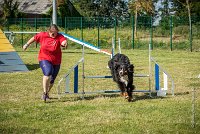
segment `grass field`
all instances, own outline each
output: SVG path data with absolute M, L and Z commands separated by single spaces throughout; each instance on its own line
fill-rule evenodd
M 83 101 L 79 95 L 64 95 L 61 99 L 57 99 L 57 93 L 56 86 L 59 80 L 81 57 L 81 50 L 73 49 L 63 50 L 63 59 L 62 66 L 50 95 L 53 98 L 46 103 L 41 100 L 42 90 L 42 73 L 38 65 L 37 56 L 38 50 L 31 47 L 28 51 L 24 52 L 19 48 L 15 48 L 20 56 L 30 71 L 21 73 L 0 73 L 0 133 L 41 133 L 86 134 L 169 134 L 194 134 L 200 132 L 200 109 L 199 105 L 200 101 L 200 78 L 197 77 L 200 75 L 200 52 L 195 52 L 158 50 L 153 50 L 152 55 L 163 68 L 170 73 L 174 80 L 175 84 L 175 96 L 168 95 L 165 97 L 155 97 L 151 98 L 142 93 L 136 93 L 134 101 L 129 103 L 118 94 L 110 95 L 86 95 Z M 106 68 L 109 57 L 90 50 L 86 50 L 85 61 L 86 74 L 96 75 L 109 74 L 109 70 Z M 148 73 L 148 50 L 122 50 L 123 53 L 128 55 L 135 67 L 135 73 Z M 85 90 L 95 90 L 105 88 L 109 89 L 115 87 L 115 83 L 110 80 L 92 80 L 85 80 Z M 135 79 L 135 83 L 136 87 L 144 87 L 148 85 L 146 80 L 140 79 Z M 192 111 L 192 92 L 195 88 L 195 109 Z M 192 117 L 195 117 L 193 124 Z

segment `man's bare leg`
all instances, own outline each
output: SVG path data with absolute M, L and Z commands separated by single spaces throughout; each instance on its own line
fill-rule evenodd
M 49 89 L 50 85 L 50 80 L 51 76 L 43 76 L 43 86 L 44 96 L 43 97 L 44 101 L 46 101 Z

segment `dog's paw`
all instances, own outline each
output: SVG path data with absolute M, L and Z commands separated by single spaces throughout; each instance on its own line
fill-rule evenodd
M 133 102 L 133 98 L 129 97 L 128 98 L 128 102 Z

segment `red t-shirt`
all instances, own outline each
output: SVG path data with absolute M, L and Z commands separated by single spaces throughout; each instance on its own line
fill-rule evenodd
M 61 64 L 61 60 L 62 54 L 61 50 L 60 46 L 61 48 L 61 43 L 65 40 L 67 39 L 63 36 L 64 35 L 58 33 L 58 35 L 54 38 L 52 38 L 50 37 L 48 32 L 41 32 L 37 34 L 34 37 L 35 41 L 38 43 L 40 43 L 40 49 L 39 53 L 38 58 L 39 61 L 43 60 L 47 60 L 51 62 L 53 65 L 57 65 Z

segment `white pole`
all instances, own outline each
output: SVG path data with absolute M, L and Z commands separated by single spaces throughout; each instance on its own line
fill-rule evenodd
M 120 37 L 118 40 L 119 47 L 118 45 L 120 55 L 121 53 L 121 46 Z
M 167 90 L 168 88 L 168 77 L 166 73 L 164 72 L 163 71 L 164 84 L 164 90 Z
M 149 44 L 149 86 L 150 96 L 151 98 L 151 78 L 152 80 L 151 76 L 152 78 L 151 67 L 151 44 Z
M 113 58 L 115 51 L 114 53 L 115 46 L 114 42 L 114 38 L 112 38 L 112 53 L 111 58 Z
M 83 58 L 82 63 L 82 86 L 83 84 L 82 91 L 82 99 L 84 99 L 85 89 L 85 84 L 84 86 L 85 83 L 84 79 L 85 81 L 85 58 L 84 60 L 85 56 L 85 52 L 84 54 L 85 48 L 84 49 L 85 45 L 83 43 L 82 52 L 82 60 Z
M 53 22 L 52 23 L 57 25 L 57 7 L 56 0 L 53 0 L 53 4 L 52 2 L 53 6 L 52 20 Z
M 195 92 L 196 94 L 195 88 L 193 88 L 192 93 L 192 119 L 191 124 L 192 122 L 192 126 L 194 129 L 196 124 L 195 121 L 195 113 L 196 115 L 195 110 L 195 96 L 196 98 Z

